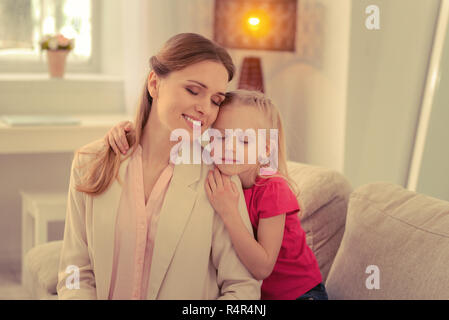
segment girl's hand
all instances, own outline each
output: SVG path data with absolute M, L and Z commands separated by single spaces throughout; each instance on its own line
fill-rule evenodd
M 129 121 L 124 121 L 119 123 L 108 131 L 108 132 L 104 138 L 105 144 L 110 146 L 114 151 L 117 154 L 121 153 L 126 154 L 129 149 L 129 145 L 126 137 L 127 133 L 133 133 L 134 130 L 133 123 Z
M 231 180 L 229 176 L 220 173 L 217 167 L 213 171 L 209 171 L 207 179 L 205 181 L 205 185 L 206 193 L 211 204 L 215 210 L 221 217 L 224 220 L 231 218 L 235 216 L 241 217 L 238 210 L 238 203 L 239 195 L 238 190 L 235 184 Z

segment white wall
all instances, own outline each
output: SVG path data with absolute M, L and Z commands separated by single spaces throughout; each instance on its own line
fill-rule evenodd
M 449 135 L 449 125 L 448 127 L 449 115 L 449 86 L 449 24 L 446 30 L 445 42 L 441 59 L 440 74 L 437 80 L 437 84 L 428 126 L 427 136 L 422 157 L 421 167 L 418 176 L 418 181 L 416 190 L 421 193 L 449 201 L 449 149 L 448 145 Z
M 351 2 L 346 0 L 340 1 L 320 0 L 322 1 L 308 1 L 310 5 L 316 3 L 323 5 L 325 10 L 323 25 L 324 34 L 323 59 L 321 69 L 303 61 L 297 54 L 272 55 L 264 59 L 268 95 L 273 97 L 282 111 L 286 126 L 287 142 L 290 159 L 297 161 L 328 167 L 343 172 L 346 93 Z M 306 5 L 307 1 L 300 1 L 299 7 Z
M 121 5 L 122 13 L 121 17 L 123 27 L 121 32 L 123 53 L 123 69 L 125 96 L 126 111 L 131 114 L 134 114 L 140 95 L 144 81 L 149 71 L 149 58 L 156 53 L 166 40 L 171 36 L 176 34 L 178 18 L 183 18 L 177 16 L 176 11 L 177 0 L 164 1 L 152 0 L 133 0 L 129 1 L 121 0 Z
M 350 46 L 347 97 L 344 172 L 354 187 L 371 182 L 383 180 L 405 186 L 408 173 L 418 115 L 424 86 L 436 20 L 439 0 L 422 1 L 418 0 L 356 0 L 352 2 Z M 372 4 L 379 5 L 380 11 L 381 29 L 372 31 L 365 28 L 365 8 Z

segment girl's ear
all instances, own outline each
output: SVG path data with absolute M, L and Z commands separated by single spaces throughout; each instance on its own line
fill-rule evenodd
M 278 143 L 277 139 L 270 138 L 267 142 L 266 147 L 266 154 L 268 158 L 270 158 L 272 154 L 276 152 L 278 149 Z
M 157 98 L 160 79 L 154 71 L 151 71 L 148 76 L 148 83 L 147 88 L 150 95 L 153 99 Z
M 258 157 L 258 162 L 262 167 L 267 165 L 268 163 L 269 165 L 269 161 L 271 154 L 271 144 L 272 144 L 271 140 L 267 139 L 265 146 L 265 152 L 261 154 L 259 152 Z
M 266 145 L 266 159 L 269 165 L 277 164 L 278 162 L 278 140 L 275 138 L 270 138 Z
M 271 140 L 268 140 L 265 147 L 266 147 L 265 150 L 266 148 L 265 153 L 267 158 L 269 158 L 271 154 L 271 142 L 272 144 Z

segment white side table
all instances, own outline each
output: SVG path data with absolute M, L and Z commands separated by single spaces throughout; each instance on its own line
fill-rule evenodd
M 48 223 L 55 221 L 65 221 L 68 192 L 29 192 L 21 191 L 22 205 L 22 285 L 27 286 L 27 279 L 25 279 L 24 264 L 25 256 L 28 251 L 35 246 L 41 244 L 48 242 Z

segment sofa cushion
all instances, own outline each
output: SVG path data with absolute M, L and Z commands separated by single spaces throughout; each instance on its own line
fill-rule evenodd
M 289 175 L 299 188 L 298 201 L 301 209 L 299 215 L 302 227 L 306 233 L 307 243 L 316 256 L 323 279 L 325 281 L 343 236 L 347 207 L 349 196 L 352 190 L 351 186 L 345 177 L 336 171 L 331 169 L 295 162 L 287 162 Z
M 342 242 L 330 271 L 326 284 L 327 291 L 330 299 L 449 299 L 449 278 L 448 274 L 449 256 L 449 202 L 412 192 L 397 185 L 386 183 L 375 183 L 359 187 L 350 197 L 345 231 Z
M 62 240 L 58 241 L 53 241 L 34 247 L 25 255 L 25 272 L 29 272 L 32 279 L 37 282 L 39 286 L 51 294 L 56 294 L 56 287 L 58 279 L 58 273 L 59 259 L 62 246 Z

